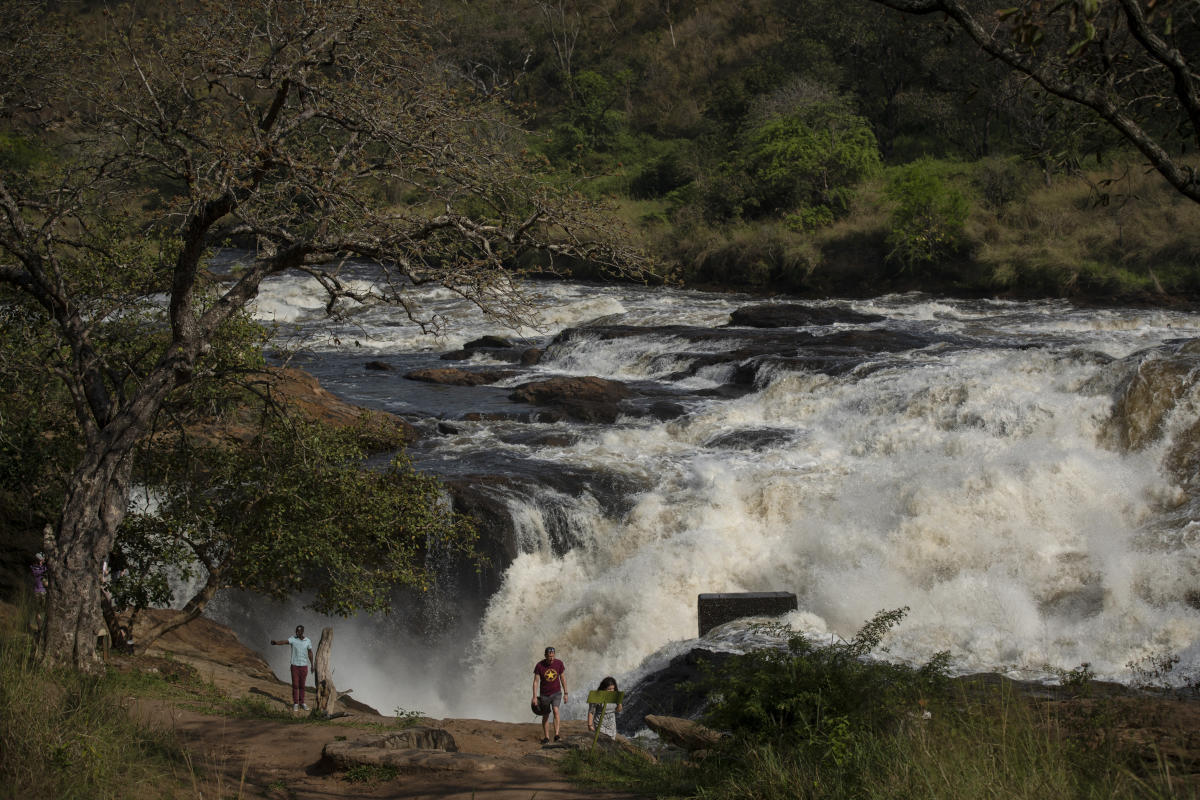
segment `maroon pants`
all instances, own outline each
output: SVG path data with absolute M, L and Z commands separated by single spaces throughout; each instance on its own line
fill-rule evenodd
M 305 704 L 305 687 L 309 666 L 303 666 L 291 665 L 291 677 L 293 700 L 293 704 Z

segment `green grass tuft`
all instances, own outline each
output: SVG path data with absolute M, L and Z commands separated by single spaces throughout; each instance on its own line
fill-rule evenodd
M 130 678 L 116 675 L 92 676 L 65 669 L 46 670 L 37 662 L 34 639 L 30 632 L 31 609 L 25 608 L 8 617 L 0 634 L 0 784 L 2 797 L 84 799 L 164 797 L 164 786 L 178 785 L 177 771 L 186 768 L 186 757 L 169 734 L 141 727 L 132 720 L 123 705 Z

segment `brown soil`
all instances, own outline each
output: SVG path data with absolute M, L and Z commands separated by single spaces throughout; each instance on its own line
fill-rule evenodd
M 411 772 L 386 781 L 353 782 L 321 760 L 323 746 L 340 738 L 353 739 L 395 727 L 395 720 L 352 701 L 341 706 L 346 715 L 322 723 L 296 723 L 283 720 L 230 718 L 193 710 L 194 703 L 131 697 L 130 711 L 144 723 L 173 732 L 189 753 L 196 783 L 204 795 L 295 800 L 342 798 L 403 798 L 413 800 L 492 798 L 496 800 L 563 800 L 586 797 L 595 800 L 632 800 L 634 795 L 578 788 L 564 778 L 554 763 L 567 752 L 567 746 L 541 744 L 541 722 L 511 723 L 470 719 L 422 720 L 423 724 L 449 731 L 461 753 L 474 754 L 495 762 L 494 768 L 482 771 Z M 119 669 L 136 669 L 193 675 L 226 697 L 257 699 L 285 711 L 290 705 L 290 686 L 276 679 L 262 657 L 240 644 L 229 629 L 201 618 L 163 637 L 144 657 L 113 654 L 109 662 Z M 585 723 L 574 719 L 563 724 L 563 738 L 578 741 L 587 735 Z
M 144 722 L 173 732 L 190 754 L 197 787 L 188 795 L 302 800 L 308 798 L 404 798 L 412 800 L 494 798 L 498 800 L 633 799 L 635 795 L 576 787 L 563 777 L 556 764 L 572 746 L 591 741 L 582 721 L 567 721 L 563 727 L 564 745 L 542 745 L 540 722 L 510 723 L 472 719 L 422 720 L 422 724 L 450 732 L 460 752 L 495 766 L 483 771 L 404 771 L 392 780 L 356 784 L 321 758 L 324 745 L 340 739 L 352 740 L 397 728 L 396 721 L 346 697 L 341 704 L 342 717 L 318 723 L 224 717 L 195 710 L 196 703 L 131 697 L 131 713 Z M 980 701 L 1007 684 L 1038 707 L 1039 715 L 1086 746 L 1092 737 L 1115 737 L 1122 747 L 1141 754 L 1151 769 L 1158 758 L 1168 765 L 1183 793 L 1200 790 L 1200 704 L 1192 693 L 1174 697 L 1134 693 L 1124 687 L 1096 682 L 1081 694 L 1069 689 L 1019 685 L 993 674 L 964 679 L 969 695 Z M 144 657 L 113 655 L 110 662 L 118 668 L 157 670 L 186 683 L 189 676 L 227 698 L 252 698 L 285 711 L 290 705 L 290 686 L 276 679 L 264 659 L 238 642 L 230 630 L 201 617 L 163 637 Z M 176 612 L 150 611 L 152 617 Z

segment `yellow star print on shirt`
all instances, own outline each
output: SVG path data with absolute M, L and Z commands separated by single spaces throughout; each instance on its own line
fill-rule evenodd
M 557 679 L 558 675 L 557 671 L 552 668 L 545 670 L 543 677 L 544 681 L 551 683 Z

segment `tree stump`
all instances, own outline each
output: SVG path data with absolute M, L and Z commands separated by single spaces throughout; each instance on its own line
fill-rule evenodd
M 316 709 L 319 714 L 326 717 L 330 716 L 333 711 L 333 707 L 337 700 L 337 693 L 332 680 L 331 655 L 333 639 L 333 627 L 324 627 L 322 631 L 320 640 L 315 653 L 314 662 L 314 682 L 316 689 Z

